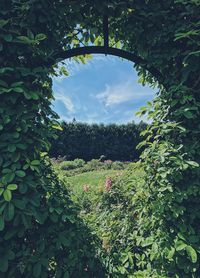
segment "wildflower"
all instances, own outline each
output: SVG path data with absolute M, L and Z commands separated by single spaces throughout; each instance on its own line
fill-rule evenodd
M 104 163 L 109 165 L 112 164 L 112 160 L 105 160 Z
M 112 181 L 110 177 L 108 177 L 107 179 L 106 177 L 105 188 L 106 192 L 109 192 L 111 188 L 112 184 Z
M 90 188 L 90 186 L 86 184 L 84 185 L 83 186 L 83 190 L 84 192 L 88 192 Z

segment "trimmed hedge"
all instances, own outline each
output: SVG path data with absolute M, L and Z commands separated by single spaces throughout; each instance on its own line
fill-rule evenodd
M 52 140 L 51 143 L 52 145 L 50 150 L 50 154 L 52 157 L 65 156 L 67 160 L 73 160 L 78 157 L 86 161 L 90 161 L 92 159 L 97 159 L 104 155 L 108 159 L 114 160 L 127 161 L 138 160 L 141 153 L 142 149 L 139 150 L 135 147 L 141 142 L 140 132 L 146 129 L 147 124 L 140 122 L 140 124 L 131 123 L 122 125 L 110 124 L 111 125 L 97 124 L 88 124 L 74 121 L 70 123 L 63 122 L 61 125 L 63 130 L 57 132 L 57 138 Z

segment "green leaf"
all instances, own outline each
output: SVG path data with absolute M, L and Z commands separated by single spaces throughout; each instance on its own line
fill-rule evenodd
M 41 271 L 41 264 L 38 262 L 33 268 L 33 276 L 36 277 L 40 277 Z
M 13 260 L 15 257 L 15 253 L 13 251 L 9 250 L 6 255 L 6 256 L 8 259 L 9 260 Z
M 16 199 L 14 200 L 13 201 L 13 202 L 15 206 L 16 207 L 22 210 L 25 209 L 26 205 L 26 202 L 24 200 L 20 200 Z
M 7 187 L 7 189 L 12 190 L 10 191 L 15 190 L 19 187 L 15 184 L 9 184 Z
M 38 33 L 35 37 L 35 40 L 41 41 L 47 38 L 47 36 L 45 34 L 41 33 L 39 35 Z
M 18 36 L 17 39 L 18 42 L 26 44 L 32 44 L 34 41 L 25 36 Z
M 16 145 L 12 144 L 8 145 L 8 151 L 11 152 L 15 152 L 16 150 Z
M 0 215 L 0 231 L 3 231 L 4 229 L 5 224 L 4 219 L 2 215 Z
M 70 278 L 69 273 L 67 270 L 64 274 L 63 278 Z
M 193 235 L 189 236 L 189 241 L 192 243 L 198 243 L 200 240 L 200 236 L 198 235 Z
M 12 158 L 13 162 L 17 162 L 20 158 L 20 153 L 14 153 L 12 156 Z
M 52 125 L 52 128 L 55 129 L 62 131 L 63 131 L 63 129 L 59 124 L 57 125 L 53 124 L 55 125 Z
M 2 171 L 3 174 L 11 174 L 12 172 L 12 170 L 8 168 L 4 168 Z
M 20 185 L 19 188 L 19 192 L 23 194 L 27 192 L 28 188 L 28 186 L 24 183 Z
M 17 81 L 19 82 L 15 82 L 11 84 L 11 87 L 14 87 L 12 88 L 20 86 L 25 83 L 22 81 Z
M 4 177 L 3 175 L 2 182 L 5 184 L 11 183 L 14 179 L 15 177 L 15 174 L 13 173 L 10 173 L 6 174 Z
M 144 242 L 142 243 L 142 247 L 144 247 L 149 246 L 153 244 L 154 240 L 152 237 L 148 237 L 150 238 L 146 238 Z
M 23 167 L 23 170 L 27 170 L 28 169 L 30 165 L 29 164 L 25 164 Z
M 32 40 L 34 40 L 34 36 L 33 32 L 29 29 L 28 28 L 27 33 L 28 37 Z
M 172 248 L 168 253 L 167 259 L 168 258 L 170 261 L 173 257 L 175 252 L 175 248 Z
M 0 269 L 0 273 L 1 272 L 5 273 L 7 271 L 8 267 L 8 259 L 4 257 L 1 257 Z
M 3 194 L 4 190 L 3 188 L 0 188 L 0 196 Z
M 19 143 L 18 145 L 17 143 L 17 147 L 20 149 L 24 150 L 28 147 L 26 146 L 28 145 Z
M 7 240 L 13 237 L 18 231 L 16 228 L 15 229 L 11 229 L 7 232 L 6 233 L 4 237 L 5 240 Z
M 10 20 L 6 20 L 0 19 L 0 26 L 1 28 L 5 26 L 9 21 Z
M 2 214 L 2 213 L 6 207 L 7 205 L 8 204 L 4 202 L 4 204 L 0 206 L 0 214 Z
M 7 211 L 6 220 L 11 221 L 13 219 L 14 215 L 14 205 L 11 203 L 9 203 Z
M 11 89 L 14 91 L 20 93 L 21 93 L 25 91 L 20 87 L 16 87 Z
M 194 248 L 190 246 L 187 246 L 186 249 L 186 251 L 192 263 L 196 263 L 197 261 L 197 254 Z
M 182 241 L 181 242 L 180 240 L 176 242 L 175 247 L 176 251 L 180 251 L 185 249 L 187 245 L 187 244 Z
M 3 195 L 4 199 L 8 202 L 10 202 L 12 198 L 12 194 L 10 190 L 8 189 L 6 189 L 3 193 Z
M 36 166 L 40 165 L 40 161 L 38 160 L 33 160 L 31 163 L 31 165 Z
M 6 72 L 10 71 L 14 71 L 14 69 L 9 67 L 2 67 L 4 68 L 0 68 L 0 73 L 4 74 Z
M 13 38 L 11 34 L 5 34 L 7 35 L 3 35 L 4 40 L 8 42 L 11 42 Z
M 197 162 L 193 161 L 187 161 L 187 165 L 188 164 L 191 166 L 197 168 L 195 167 L 199 167 L 199 164 Z
M 19 171 L 16 171 L 16 175 L 19 177 L 25 177 L 26 175 L 27 174 L 23 171 L 21 170 L 17 170 Z

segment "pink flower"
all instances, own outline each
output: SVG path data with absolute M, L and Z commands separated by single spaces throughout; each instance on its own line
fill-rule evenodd
M 88 192 L 90 188 L 90 186 L 86 184 L 84 185 L 83 186 L 83 190 L 84 192 Z
M 112 164 L 112 160 L 105 160 L 104 163 L 109 165 Z
M 112 181 L 110 177 L 108 177 L 107 179 L 106 177 L 105 188 L 106 192 L 109 192 L 111 188 L 112 184 Z

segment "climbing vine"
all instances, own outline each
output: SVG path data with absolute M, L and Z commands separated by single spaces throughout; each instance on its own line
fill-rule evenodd
M 147 262 L 141 266 L 139 277 L 144 273 L 150 277 L 200 277 L 199 255 L 200 251 L 200 227 L 199 223 L 200 207 L 199 203 L 200 187 L 199 157 L 200 153 L 199 135 L 200 131 L 199 119 L 200 107 L 200 47 L 200 4 L 199 0 L 168 0 L 163 2 L 150 0 L 113 1 L 50 1 L 44 0 L 24 1 L 2 0 L 0 12 L 0 175 L 0 265 L 1 277 L 76 277 L 105 277 L 102 266 L 96 258 L 91 245 L 92 240 L 87 229 L 81 223 L 66 191 L 54 175 L 48 161 L 49 140 L 54 134 L 53 130 L 57 127 L 57 115 L 50 109 L 53 97 L 51 76 L 56 74 L 61 53 L 72 47 L 76 47 L 82 44 L 101 43 L 102 27 L 102 14 L 107 14 L 109 18 L 111 40 L 116 43 L 120 42 L 123 49 L 133 52 L 143 59 L 143 63 L 135 65 L 143 83 L 147 82 L 153 85 L 158 85 L 159 91 L 158 96 L 148 109 L 142 109 L 141 114 L 147 111 L 153 120 L 152 124 L 144 134 L 146 138 L 144 143 L 147 147 L 142 156 L 147 174 L 147 178 L 144 190 L 147 197 L 143 204 L 138 200 L 138 213 L 141 218 L 136 227 L 138 232 L 134 233 L 140 240 L 135 243 Z M 149 73 L 147 68 L 155 69 L 156 75 Z M 94 260 L 99 267 L 94 267 Z

